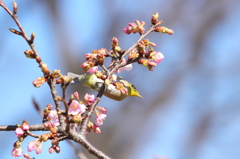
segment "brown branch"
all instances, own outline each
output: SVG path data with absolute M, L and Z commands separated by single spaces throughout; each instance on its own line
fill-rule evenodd
M 69 108 L 68 110 L 68 105 L 66 101 L 66 90 L 67 86 L 71 83 L 69 82 L 65 85 L 63 82 L 62 87 L 62 100 L 65 107 L 66 117 L 66 129 L 65 129 L 67 133 L 68 133 L 70 129 L 70 125 L 68 113 Z
M 85 135 L 82 135 L 77 132 L 73 131 L 70 131 L 69 133 L 70 137 L 69 138 L 76 142 L 80 144 L 88 150 L 89 152 L 90 153 L 98 157 L 98 158 L 105 159 L 111 159 L 110 157 L 105 154 L 101 151 L 97 149 L 86 140 Z
M 41 135 L 37 135 L 32 133 L 28 130 L 26 133 L 28 133 L 26 134 L 35 138 L 39 138 L 40 136 Z
M 43 125 L 44 124 L 38 124 L 34 125 L 30 125 L 29 131 L 49 131 L 45 129 Z M 15 131 L 16 127 L 17 128 L 19 127 L 16 125 L 0 125 L 0 131 Z

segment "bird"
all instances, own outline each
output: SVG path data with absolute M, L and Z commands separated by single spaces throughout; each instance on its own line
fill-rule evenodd
M 143 99 L 143 98 L 133 84 L 132 84 L 125 80 L 121 77 L 114 74 L 112 76 L 113 81 L 122 83 L 125 88 L 127 89 L 127 93 L 124 93 L 118 89 L 111 83 L 108 85 L 107 85 L 103 94 L 104 95 L 109 98 L 118 101 L 120 101 L 124 99 L 129 96 L 135 96 Z M 68 77 L 72 79 L 72 80 L 71 84 L 81 84 L 85 86 L 89 87 L 93 90 L 99 92 L 104 82 L 103 80 L 98 78 L 95 73 L 87 75 L 87 74 L 80 75 L 72 73 L 73 72 L 68 72 L 67 75 Z

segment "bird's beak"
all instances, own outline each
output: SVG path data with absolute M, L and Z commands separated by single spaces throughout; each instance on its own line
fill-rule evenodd
M 136 96 L 140 98 L 145 99 L 138 93 Z

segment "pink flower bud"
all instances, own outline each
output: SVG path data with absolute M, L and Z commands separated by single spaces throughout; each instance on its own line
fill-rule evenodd
M 23 129 L 21 128 L 16 128 L 15 133 L 17 137 L 21 137 L 24 133 Z
M 54 151 L 53 147 L 50 147 L 48 150 L 51 155 L 55 150 Z
M 123 30 L 124 33 L 129 34 L 132 32 L 132 27 L 125 27 Z
M 78 92 L 74 92 L 74 94 L 73 94 L 76 99 L 79 100 L 79 93 Z
M 20 148 L 14 148 L 11 153 L 13 157 L 20 157 L 21 156 L 23 151 L 22 148 L 18 147 Z
M 33 81 L 34 88 L 35 87 L 39 88 L 41 85 L 42 85 L 47 81 L 46 78 L 42 77 L 39 77 Z
M 96 133 L 101 133 L 100 127 L 95 125 L 93 125 L 93 131 Z
M 100 113 L 106 114 L 107 113 L 107 109 L 104 107 L 96 107 L 102 112 Z
M 94 66 L 96 67 L 92 67 L 86 72 L 89 72 L 91 74 L 96 73 L 94 72 L 98 71 L 98 66 Z
M 23 130 L 25 131 L 29 130 L 29 125 L 27 124 L 23 124 L 22 127 Z
M 24 158 L 29 159 L 30 159 L 30 155 L 27 153 L 25 153 L 23 154 Z
M 103 119 L 104 121 L 107 116 L 106 114 L 100 114 L 98 115 L 97 116 L 97 117 L 95 121 L 95 125 L 100 126 L 103 124 Z
M 35 149 L 36 153 L 36 154 L 40 154 L 42 151 L 42 144 L 41 144 Z
M 86 93 L 86 95 L 84 97 L 85 102 L 89 105 L 91 105 L 95 100 L 95 98 L 93 94 L 89 95 L 91 94 Z
M 36 143 L 37 145 L 36 141 L 31 141 L 30 143 L 29 141 L 27 148 L 29 152 L 30 152 L 36 149 Z
M 159 14 L 157 12 L 153 14 L 152 17 L 151 21 L 154 26 L 157 22 L 159 17 Z

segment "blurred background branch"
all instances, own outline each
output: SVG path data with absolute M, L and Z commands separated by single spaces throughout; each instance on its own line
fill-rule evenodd
M 63 74 L 69 71 L 79 74 L 83 73 L 80 65 L 85 59 L 83 54 L 102 47 L 109 49 L 112 37 L 117 37 L 122 49 L 127 49 L 138 39 L 138 35 L 126 35 L 122 31 L 126 24 L 136 19 L 145 21 L 149 19 L 154 12 L 159 12 L 163 25 L 173 29 L 175 33 L 171 36 L 160 34 L 152 34 L 148 38 L 159 46 L 155 49 L 162 52 L 165 58 L 152 73 L 139 65 L 135 65 L 131 73 L 125 72 L 120 75 L 135 85 L 145 100 L 130 98 L 118 103 L 104 97 L 99 105 L 107 107 L 108 111 L 108 116 L 102 128 L 102 134 L 89 133 L 87 139 L 102 151 L 115 159 L 130 158 L 146 159 L 156 156 L 166 156 L 170 159 L 182 159 L 189 158 L 194 159 L 227 158 L 240 159 L 240 129 L 239 125 L 240 119 L 240 88 L 239 84 L 240 78 L 239 66 L 240 52 L 239 42 L 240 33 L 236 28 L 240 27 L 237 14 L 239 10 L 240 0 L 206 0 L 200 1 L 180 0 L 172 0 L 130 1 L 80 1 L 76 2 L 49 0 L 26 0 L 17 2 L 19 10 L 18 15 L 28 35 L 35 31 L 35 44 L 42 59 L 48 64 L 50 69 L 60 69 Z M 2 113 L 0 120 L 2 126 L 5 122 L 16 124 L 26 118 L 32 124 L 36 124 L 42 117 L 36 118 L 37 113 L 33 107 L 27 107 L 32 104 L 31 97 L 35 99 L 42 108 L 49 103 L 53 104 L 47 84 L 37 90 L 31 85 L 32 81 L 42 75 L 35 63 L 27 58 L 22 54 L 28 47 L 22 39 L 8 31 L 14 24 L 4 11 L 0 9 L 1 33 L 0 62 L 1 80 L 0 85 L 2 105 L 0 109 Z M 16 140 L 14 134 L 1 133 L 1 149 L 0 158 L 9 158 L 12 147 L 12 143 Z M 61 158 L 69 157 L 69 152 L 74 152 L 68 144 L 61 143 Z M 90 89 L 80 86 L 75 86 L 68 92 L 79 91 L 82 98 L 85 93 L 94 93 Z M 59 155 L 55 154 L 50 157 L 59 159 Z M 8 6 L 12 6 L 12 1 L 5 2 Z M 76 145 L 81 151 L 83 147 Z

